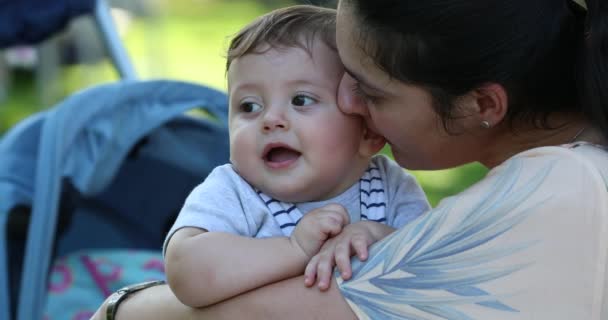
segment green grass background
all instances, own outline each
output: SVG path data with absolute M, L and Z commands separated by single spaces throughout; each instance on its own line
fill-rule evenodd
M 140 77 L 144 79 L 167 78 L 201 83 L 225 91 L 224 53 L 231 35 L 255 17 L 277 7 L 292 4 L 288 1 L 276 0 L 257 1 L 235 0 L 158 0 L 151 16 L 132 20 L 123 38 Z M 117 76 L 107 59 L 97 63 L 63 67 L 56 80 L 59 84 L 59 91 L 46 106 L 41 100 L 32 72 L 16 70 L 12 72 L 12 79 L 6 98 L 0 102 L 0 134 L 28 115 L 43 109 L 76 91 L 92 85 L 118 80 Z M 412 172 L 419 180 L 433 205 L 446 196 L 453 195 L 479 180 L 487 171 L 480 164 L 470 164 L 456 169 L 421 172 Z M 390 150 L 384 149 L 386 153 L 390 154 Z

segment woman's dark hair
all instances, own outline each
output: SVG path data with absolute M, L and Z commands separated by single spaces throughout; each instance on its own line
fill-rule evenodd
M 353 0 L 341 0 L 354 13 L 357 36 L 362 49 L 389 75 L 403 82 L 425 87 L 433 96 L 436 110 L 447 129 L 449 119 L 459 116 L 454 106 L 457 98 L 486 83 L 499 83 L 506 88 L 509 100 L 507 119 L 512 125 L 514 120 L 529 121 L 537 126 L 548 128 L 547 117 L 552 112 L 582 112 L 608 136 L 608 0 L 587 0 L 588 11 L 571 0 Z

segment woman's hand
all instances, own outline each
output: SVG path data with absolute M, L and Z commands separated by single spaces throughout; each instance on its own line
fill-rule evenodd
M 345 280 L 351 279 L 352 273 L 350 259 L 355 255 L 364 262 L 368 256 L 368 247 L 372 244 L 382 239 L 395 230 L 394 228 L 377 222 L 369 221 L 360 221 L 347 226 L 336 236 L 324 242 L 320 250 L 309 262 L 305 270 L 305 284 L 308 288 L 316 283 L 321 291 L 328 290 L 334 266 L 337 266 L 342 278 Z
M 293 246 L 305 254 L 308 259 L 316 255 L 327 240 L 339 234 L 349 222 L 349 217 L 344 207 L 337 204 L 330 204 L 312 211 L 303 216 L 291 235 L 290 240 Z

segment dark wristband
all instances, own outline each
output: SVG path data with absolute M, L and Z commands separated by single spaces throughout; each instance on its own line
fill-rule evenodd
M 131 294 L 138 291 L 154 286 L 155 286 L 167 283 L 163 280 L 159 280 L 155 281 L 151 281 L 132 285 L 124 287 L 118 290 L 111 295 L 108 301 L 106 309 L 106 320 L 115 320 L 115 316 L 119 306 L 121 302 L 127 298 Z

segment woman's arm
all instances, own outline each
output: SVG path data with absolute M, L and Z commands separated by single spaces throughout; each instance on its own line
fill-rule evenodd
M 119 307 L 118 320 L 137 319 L 356 319 L 355 313 L 366 319 L 385 319 L 387 315 L 412 319 L 424 318 L 533 319 L 603 319 L 608 302 L 606 273 L 608 262 L 607 246 L 608 204 L 605 180 L 586 163 L 561 148 L 546 148 L 543 155 L 537 150 L 530 152 L 530 157 L 519 156 L 494 170 L 490 176 L 456 197 L 445 199 L 436 209 L 371 246 L 367 261 L 352 260 L 353 280 L 341 281 L 339 290 L 334 277 L 330 290 L 324 292 L 304 286 L 302 276 L 257 289 L 205 309 L 191 309 L 181 305 L 166 286 L 139 292 Z
M 322 292 L 315 288 L 307 288 L 303 285 L 304 279 L 300 276 L 260 288 L 208 307 L 199 309 L 190 308 L 180 303 L 168 286 L 164 285 L 150 288 L 137 292 L 120 304 L 115 320 L 144 319 L 152 320 L 159 319 L 211 319 L 216 320 L 231 319 L 261 319 L 265 320 L 280 319 L 346 319 L 357 319 L 344 299 L 334 281 L 329 290 Z M 91 320 L 105 320 L 106 301 L 97 311 Z

